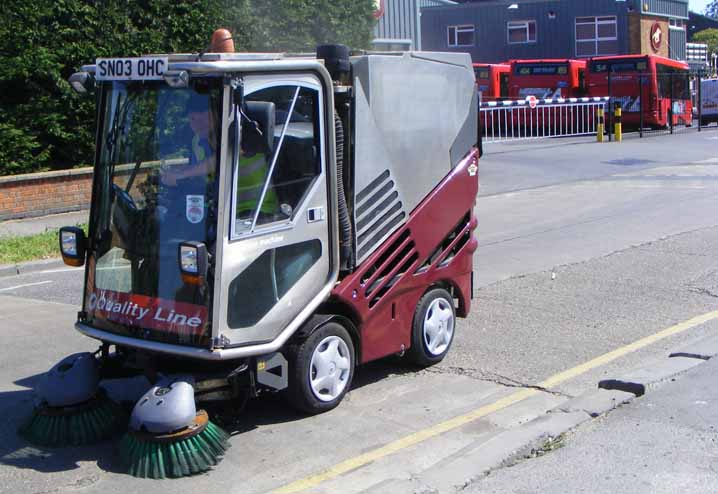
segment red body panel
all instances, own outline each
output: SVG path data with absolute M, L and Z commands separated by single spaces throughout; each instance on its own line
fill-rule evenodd
M 622 103 L 623 111 L 622 120 L 624 124 L 637 125 L 641 122 L 640 105 L 637 99 L 639 95 L 643 101 L 643 123 L 647 126 L 665 127 L 669 124 L 668 117 L 670 106 L 670 99 L 659 93 L 659 68 L 665 67 L 685 75 L 685 87 L 688 83 L 687 76 L 689 69 L 688 65 L 682 62 L 654 55 L 623 55 L 623 56 L 592 57 L 587 70 L 586 80 L 589 96 L 609 96 L 608 73 L 594 71 L 595 63 L 645 62 L 645 70 L 635 70 L 615 72 L 611 74 L 611 96 Z M 682 123 L 688 124 L 692 123 L 692 103 L 688 88 L 684 87 L 682 92 L 680 88 L 675 88 L 673 121 L 674 125 Z M 683 78 L 676 78 L 673 85 L 680 85 Z M 639 76 L 643 76 L 643 84 L 641 88 L 641 80 Z M 679 96 L 684 91 L 684 99 Z
M 509 99 L 525 99 L 529 94 L 541 99 L 548 99 L 554 97 L 568 98 L 584 96 L 584 89 L 581 83 L 581 74 L 586 68 L 586 60 L 560 59 L 538 59 L 534 60 L 510 60 L 509 91 Z M 522 68 L 545 67 L 555 67 L 557 66 L 565 67 L 565 73 L 537 74 L 533 72 L 525 75 L 520 73 Z
M 352 308 L 358 323 L 361 339 L 361 363 L 368 362 L 400 351 L 411 346 L 411 329 L 414 312 L 418 301 L 431 285 L 445 283 L 454 287 L 459 303 L 458 317 L 465 317 L 470 310 L 473 257 L 477 242 L 473 235 L 476 225 L 473 209 L 478 191 L 478 151 L 473 149 L 411 213 L 406 223 L 397 231 L 353 273 L 342 280 L 333 291 L 332 298 Z M 442 244 L 447 246 L 427 267 L 427 261 Z M 448 264 L 442 261 L 459 245 Z M 453 240 L 446 238 L 453 231 L 458 233 Z M 394 277 L 403 271 L 399 278 Z
M 501 86 L 501 77 L 507 77 L 510 72 L 510 66 L 507 64 L 495 64 L 475 63 L 473 65 L 475 73 L 477 89 L 482 93 L 482 100 L 494 100 L 508 97 L 508 93 L 502 95 Z

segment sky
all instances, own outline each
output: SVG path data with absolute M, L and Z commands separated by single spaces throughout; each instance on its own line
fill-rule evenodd
M 692 11 L 702 13 L 709 2 L 709 0 L 689 0 L 689 9 Z

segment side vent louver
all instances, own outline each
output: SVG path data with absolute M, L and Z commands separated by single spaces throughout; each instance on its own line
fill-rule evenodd
M 401 234 L 384 253 L 362 276 L 361 283 L 364 290 L 363 295 L 370 300 L 369 307 L 373 307 L 401 278 L 405 273 L 411 269 L 418 259 L 418 255 L 415 249 L 415 244 L 411 237 L 410 230 L 405 230 Z
M 440 267 L 448 265 L 455 256 L 471 237 L 471 231 L 467 229 L 471 220 L 471 216 L 469 211 L 462 219 L 442 241 L 439 245 L 416 271 L 415 274 L 420 274 L 428 270 L 434 263 Z
M 393 231 L 404 219 L 406 215 L 402 208 L 402 203 L 399 199 L 399 194 L 395 187 L 395 183 L 391 178 L 390 173 L 387 169 L 356 195 L 356 207 L 355 211 L 357 246 L 357 259 L 361 260 L 373 250 L 385 236 Z

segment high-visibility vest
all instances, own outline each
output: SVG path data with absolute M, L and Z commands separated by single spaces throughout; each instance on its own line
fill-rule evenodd
M 239 166 L 239 179 L 237 195 L 237 213 L 246 213 L 254 211 L 259 200 L 269 167 L 265 159 L 265 154 L 257 154 L 250 157 L 240 157 Z M 261 213 L 272 214 L 278 211 L 278 199 L 273 188 L 270 186 L 267 190 L 264 200 L 260 208 Z M 192 141 L 192 149 L 197 162 L 201 162 L 207 158 L 207 154 L 204 147 L 200 145 L 200 139 L 196 134 Z
M 260 198 L 262 190 L 269 168 L 264 154 L 257 154 L 250 157 L 241 156 L 239 162 L 239 172 L 236 209 L 237 207 L 237 213 L 245 213 L 254 211 Z M 262 213 L 271 214 L 278 212 L 278 199 L 276 193 L 270 184 L 266 192 L 263 203 L 259 209 Z
M 200 145 L 200 140 L 199 136 L 195 134 L 192 140 L 192 150 L 197 163 L 204 161 L 207 157 L 207 155 L 204 147 Z

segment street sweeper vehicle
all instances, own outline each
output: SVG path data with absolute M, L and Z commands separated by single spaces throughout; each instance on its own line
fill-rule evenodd
M 67 264 L 85 267 L 84 299 L 75 329 L 101 343 L 97 352 L 71 355 L 52 368 L 37 389 L 39 404 L 21 432 L 32 442 L 48 445 L 83 444 L 126 430 L 120 449 L 129 473 L 142 477 L 176 477 L 208 470 L 224 452 L 228 437 L 197 404 L 222 403 L 239 411 L 246 399 L 267 392 L 283 392 L 291 405 L 313 415 L 336 407 L 350 388 L 356 366 L 391 354 L 403 354 L 422 367 L 442 361 L 454 339 L 457 317 L 466 317 L 471 307 L 476 197 L 480 148 L 474 75 L 469 55 L 425 52 L 350 54 L 346 46 L 320 45 L 315 55 L 235 54 L 227 31 L 217 31 L 207 53 L 98 59 L 69 78 L 77 93 L 94 92 L 97 103 L 96 152 L 88 235 L 74 226 L 60 229 L 60 249 Z M 152 385 L 135 403 L 129 418 L 105 390 L 104 381 L 144 375 Z

